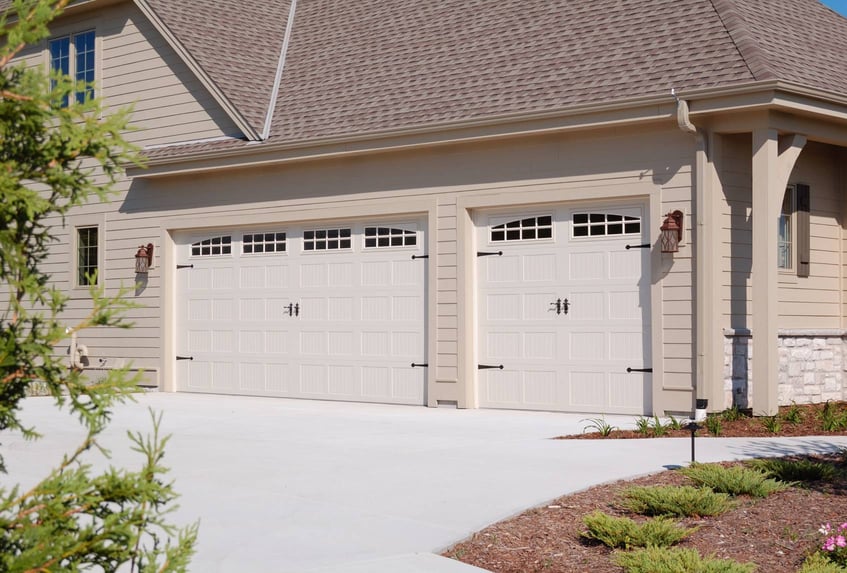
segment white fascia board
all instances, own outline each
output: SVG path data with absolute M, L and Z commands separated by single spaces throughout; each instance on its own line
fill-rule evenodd
M 246 137 L 251 140 L 260 140 L 260 134 L 252 128 L 242 115 L 211 78 L 159 17 L 155 13 L 145 0 L 132 0 L 154 26 L 210 93 L 216 101 L 239 128 Z

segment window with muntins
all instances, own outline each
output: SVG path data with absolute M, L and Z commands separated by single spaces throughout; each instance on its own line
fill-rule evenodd
M 98 285 L 98 277 L 97 277 L 99 254 L 99 228 L 95 226 L 93 227 L 80 227 L 76 229 L 77 239 L 76 245 L 77 255 L 77 285 L 80 286 Z
M 573 213 L 572 234 L 574 238 L 631 235 L 641 234 L 641 219 L 638 217 L 607 213 Z
M 548 239 L 552 238 L 552 216 L 546 214 L 545 216 L 531 217 L 511 221 L 490 227 L 490 238 L 491 242 L 521 241 L 526 241 Z
M 366 249 L 377 248 L 383 248 L 413 246 L 417 245 L 417 235 L 416 231 L 389 227 L 373 227 L 365 227 L 365 234 L 364 245 Z
M 304 251 L 320 251 L 346 249 L 352 248 L 352 233 L 350 228 L 337 228 L 335 229 L 328 229 L 310 230 L 304 232 L 303 247 Z
M 244 234 L 242 238 L 242 254 L 279 253 L 286 252 L 286 233 L 282 232 L 269 232 L 267 233 Z
M 82 103 L 95 97 L 95 92 L 92 83 L 95 79 L 95 31 L 87 31 L 51 39 L 49 43 L 50 70 L 54 73 L 70 77 L 76 86 L 75 98 L 78 103 Z M 57 79 L 51 79 L 51 90 L 57 86 Z M 64 106 L 68 105 L 68 99 L 66 96 L 63 101 Z
M 232 253 L 232 239 L 230 235 L 225 236 L 211 237 L 191 244 L 191 256 L 196 257 L 203 257 L 229 255 Z

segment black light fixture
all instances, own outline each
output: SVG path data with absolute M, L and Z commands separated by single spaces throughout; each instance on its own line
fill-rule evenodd
M 154 247 L 152 243 L 149 243 L 145 246 L 143 245 L 139 247 L 135 255 L 135 272 L 138 274 L 147 274 L 149 270 L 152 266 Z
M 662 253 L 675 253 L 679 251 L 679 244 L 682 240 L 683 234 L 683 227 L 684 215 L 679 209 L 668 213 L 663 223 L 660 228 L 661 233 L 660 242 Z

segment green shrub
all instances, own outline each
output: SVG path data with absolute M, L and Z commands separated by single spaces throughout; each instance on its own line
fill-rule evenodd
M 733 504 L 728 495 L 723 493 L 717 493 L 706 488 L 697 488 L 689 486 L 637 486 L 626 489 L 623 493 L 622 507 L 635 513 L 652 516 L 675 516 L 684 517 L 693 516 L 697 517 L 719 515 L 731 509 Z
M 744 415 L 736 405 L 731 408 L 727 409 L 723 411 L 720 415 L 723 420 L 728 422 L 740 420 Z
M 743 564 L 730 560 L 720 560 L 712 558 L 702 558 L 696 550 L 676 548 L 672 549 L 651 547 L 631 552 L 618 553 L 615 557 L 615 563 L 629 573 L 751 573 L 756 570 L 754 564 Z
M 826 432 L 837 432 L 847 429 L 847 412 L 841 411 L 839 410 L 837 405 L 830 401 L 827 401 L 820 413 L 822 430 Z
M 774 434 L 779 433 L 782 429 L 782 421 L 778 416 L 774 415 L 775 416 L 768 416 L 761 418 L 761 423 L 764 428 L 769 432 Z
M 581 420 L 581 422 L 588 422 L 583 428 L 583 433 L 589 430 L 599 433 L 603 437 L 607 437 L 617 428 L 611 425 L 602 417 Z
M 668 415 L 669 419 L 668 426 L 671 430 L 679 430 L 683 429 L 682 421 L 676 418 L 672 415 Z
M 660 437 L 666 435 L 668 430 L 668 426 L 667 426 L 661 421 L 657 415 L 654 415 L 653 419 L 652 428 L 655 437 Z
M 635 424 L 636 428 L 636 432 L 644 436 L 649 435 L 650 431 L 650 419 L 642 416 L 636 419 Z
M 747 464 L 754 469 L 776 480 L 792 484 L 800 482 L 827 481 L 832 480 L 836 474 L 835 468 L 830 464 L 812 461 L 807 459 L 795 460 L 778 459 L 757 459 L 748 461 Z
M 791 405 L 783 415 L 783 419 L 787 422 L 792 424 L 796 424 L 802 422 L 803 418 L 803 414 L 801 410 L 794 401 Z
M 847 572 L 847 569 L 844 568 L 828 560 L 826 557 L 819 553 L 814 553 L 806 559 L 798 573 L 843 573 Z
M 788 485 L 767 477 L 763 472 L 740 466 L 726 468 L 716 464 L 694 464 L 687 468 L 684 468 L 680 471 L 699 485 L 710 488 L 715 492 L 729 494 L 734 496 L 741 495 L 749 495 L 755 497 L 766 497 L 774 493 L 787 489 Z
M 709 415 L 706 419 L 705 424 L 708 432 L 715 436 L 719 436 L 722 432 L 722 424 L 720 415 Z
M 678 526 L 673 520 L 663 517 L 652 519 L 640 524 L 628 518 L 620 518 L 608 515 L 600 511 L 596 511 L 583 517 L 583 523 L 588 529 L 581 534 L 584 538 L 597 541 L 612 548 L 621 548 L 628 549 L 636 547 L 668 547 L 677 543 L 694 532 L 697 528 L 686 528 Z

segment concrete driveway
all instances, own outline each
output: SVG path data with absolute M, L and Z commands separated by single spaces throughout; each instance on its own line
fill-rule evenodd
M 148 407 L 164 412 L 164 431 L 173 435 L 165 457 L 182 497 L 176 522 L 201 521 L 199 548 L 191 570 L 199 572 L 387 572 L 470 571 L 474 569 L 432 555 L 486 525 L 564 494 L 609 481 L 658 471 L 689 461 L 691 444 L 685 439 L 611 441 L 555 441 L 550 437 L 582 431 L 582 415 L 481 410 L 463 410 L 204 395 L 150 393 L 140 396 L 137 403 L 118 407 L 104 443 L 113 450 L 112 465 L 136 466 L 127 446 L 126 431 L 150 428 Z M 36 443 L 25 443 L 17 436 L 3 436 L 2 449 L 10 472 L 0 483 L 32 483 L 74 446 L 82 435 L 73 419 L 56 411 L 49 399 L 28 399 L 24 419 L 47 436 Z M 698 439 L 698 462 L 806 451 L 825 451 L 847 446 L 844 438 L 765 439 Z M 609 416 L 605 419 L 621 427 L 632 424 L 633 418 Z

